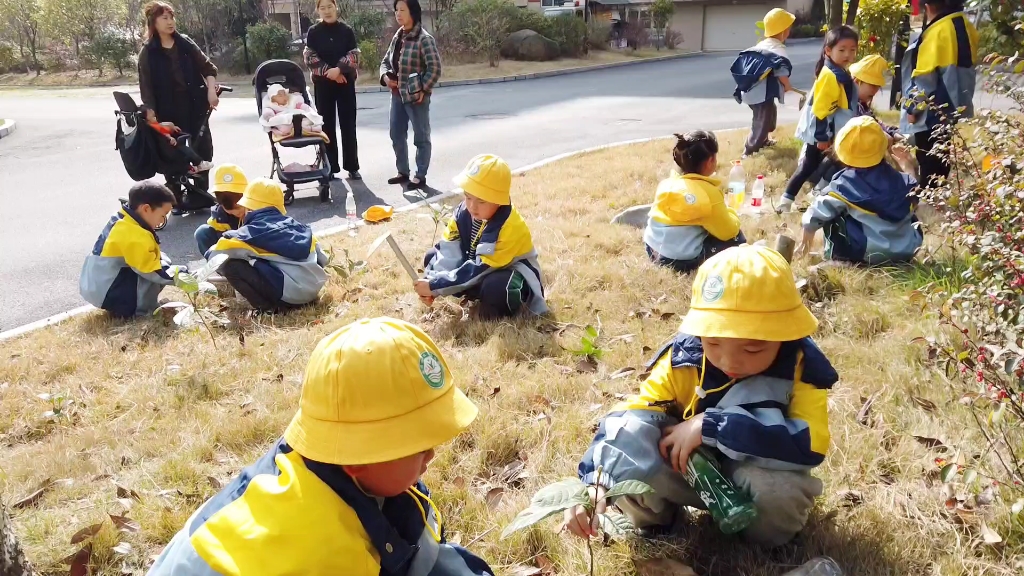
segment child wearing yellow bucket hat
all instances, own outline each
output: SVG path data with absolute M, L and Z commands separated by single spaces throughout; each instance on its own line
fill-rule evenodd
M 205 255 L 208 260 L 224 254 L 229 258 L 218 270 L 236 291 L 241 295 L 257 310 L 269 312 L 285 310 L 310 303 L 316 300 L 327 279 L 326 270 L 327 258 L 320 248 L 310 227 L 287 216 L 284 204 L 284 192 L 280 184 L 271 180 L 262 178 L 248 183 L 242 197 L 237 204 L 242 210 L 241 226 L 236 230 L 227 231 Z
M 784 102 L 785 93 L 793 89 L 789 81 L 793 68 L 785 46 L 796 17 L 786 10 L 776 8 L 769 11 L 762 22 L 765 38 L 755 46 L 741 52 L 731 66 L 731 72 L 736 83 L 734 97 L 738 103 L 749 105 L 753 114 L 751 133 L 745 145 L 744 154 L 750 155 L 773 143 L 769 136 L 777 127 L 777 101 Z
M 424 303 L 430 305 L 437 296 L 456 296 L 479 302 L 478 318 L 489 320 L 514 316 L 524 309 L 539 315 L 547 312 L 540 269 L 530 231 L 524 219 L 512 204 L 510 194 L 512 175 L 508 163 L 496 156 L 482 153 L 471 160 L 464 171 L 453 180 L 464 192 L 465 200 L 456 208 L 440 242 L 424 256 L 424 278 L 414 283 L 414 289 Z
M 477 407 L 459 390 L 440 350 L 424 331 L 399 319 L 379 318 L 356 321 L 323 338 L 314 350 L 305 371 L 299 409 L 281 439 L 263 456 L 199 508 L 166 547 L 149 572 L 150 576 L 199 575 L 261 576 L 314 575 L 376 576 L 380 575 L 481 576 L 494 574 L 485 561 L 445 538 L 445 519 L 420 478 L 434 455 L 435 448 L 450 441 L 470 426 L 477 414 Z
M 211 174 L 211 190 L 215 196 L 217 204 L 211 210 L 211 214 L 206 224 L 200 225 L 194 234 L 201 255 L 205 255 L 210 248 L 218 241 L 224 232 L 236 229 L 240 226 L 243 210 L 238 204 L 248 184 L 248 180 L 241 168 L 233 164 L 222 164 L 215 167 Z
M 702 445 L 718 458 L 722 471 L 740 489 L 750 493 L 759 515 L 743 533 L 753 543 L 784 545 L 802 529 L 822 485 L 809 471 L 821 464 L 829 447 L 827 393 L 839 376 L 811 338 L 818 321 L 803 304 L 788 263 L 780 254 L 764 246 L 744 245 L 725 250 L 705 262 L 695 275 L 691 305 L 676 336 L 662 348 L 648 368 L 652 371 L 638 393 L 616 406 L 601 422 L 595 439 L 579 465 L 580 478 L 592 485 L 600 478 L 597 495 L 627 479 L 640 480 L 656 488 L 653 494 L 618 499 L 615 503 L 638 527 L 653 531 L 671 528 L 684 507 L 706 508 L 701 499 L 681 473 L 691 452 Z M 577 508 L 564 514 L 568 530 L 586 538 L 593 534 Z
M 846 168 L 837 173 L 821 195 L 816 196 L 803 217 L 803 238 L 797 252 L 800 256 L 807 253 L 818 230 L 823 230 L 825 239 L 825 258 L 858 263 L 876 264 L 910 261 L 923 241 L 923 234 L 915 214 L 917 199 L 912 194 L 918 183 L 912 176 L 899 172 L 887 162 L 885 156 L 890 144 L 889 138 L 877 121 L 869 116 L 861 116 L 852 120 L 840 131 L 836 141 L 836 155 Z
M 889 63 L 879 55 L 871 54 L 850 66 L 850 73 L 853 78 L 858 90 L 858 115 L 871 117 L 878 121 L 872 106 L 873 99 L 885 84 L 885 75 L 889 68 Z M 894 140 L 902 140 L 903 136 L 899 132 L 898 127 L 889 127 L 879 121 L 884 131 Z

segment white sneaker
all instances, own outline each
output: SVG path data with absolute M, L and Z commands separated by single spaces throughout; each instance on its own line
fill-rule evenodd
M 780 214 L 791 211 L 794 203 L 794 201 L 785 197 L 782 197 L 777 205 L 776 204 L 775 210 L 777 214 Z
M 207 161 L 203 161 L 196 167 L 198 172 L 203 172 L 211 170 L 214 166 L 213 162 Z

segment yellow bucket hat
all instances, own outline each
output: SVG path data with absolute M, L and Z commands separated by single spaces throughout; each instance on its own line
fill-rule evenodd
M 247 184 L 242 199 L 239 200 L 238 204 L 251 210 L 257 210 L 269 207 L 276 207 L 282 214 L 286 214 L 286 210 L 284 204 L 284 192 L 282 186 L 277 182 L 264 178 L 259 178 Z
M 780 8 L 776 8 L 769 11 L 766 15 L 763 21 L 765 33 L 765 37 L 773 37 L 783 32 L 792 26 L 796 19 L 792 13 Z
M 222 192 L 238 194 L 243 194 L 248 184 L 247 178 L 241 168 L 233 164 L 222 164 L 215 167 L 212 176 L 211 192 Z
M 694 336 L 745 339 L 781 342 L 798 340 L 815 333 L 818 322 L 803 303 L 795 283 L 790 266 L 779 253 L 765 246 L 741 245 L 723 251 L 709 259 L 699 268 L 694 279 L 691 306 L 683 320 L 680 331 Z
M 885 74 L 889 68 L 887 61 L 879 55 L 872 54 L 867 56 L 850 66 L 850 72 L 853 78 L 867 84 L 881 87 L 885 85 Z
M 375 205 L 370 207 L 363 213 L 362 218 L 368 222 L 375 223 L 387 220 L 393 217 L 395 211 L 394 208 L 388 205 Z
M 511 171 L 507 163 L 499 157 L 491 154 L 482 154 L 473 158 L 462 173 L 454 178 L 454 183 L 465 192 L 484 201 L 500 205 L 511 205 L 510 193 L 512 178 Z
M 836 155 L 843 164 L 853 168 L 868 168 L 876 166 L 883 162 L 890 143 L 888 137 L 876 120 L 869 116 L 859 116 L 848 122 L 839 132 L 836 138 Z
M 313 352 L 307 366 L 300 398 L 300 407 L 284 434 L 285 441 L 304 457 L 320 462 L 338 465 L 355 465 L 387 462 L 416 454 L 448 442 L 468 427 L 477 415 L 477 408 L 455 385 L 447 365 L 435 343 L 417 327 L 404 321 L 383 317 L 361 320 L 343 327 L 320 341 Z

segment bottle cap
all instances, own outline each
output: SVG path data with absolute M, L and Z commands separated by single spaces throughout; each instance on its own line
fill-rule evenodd
M 764 175 L 759 175 L 761 174 L 757 175 L 757 179 L 759 180 L 763 180 L 764 179 Z
M 740 165 L 742 164 L 742 160 L 738 159 L 737 159 L 732 163 L 735 165 Z

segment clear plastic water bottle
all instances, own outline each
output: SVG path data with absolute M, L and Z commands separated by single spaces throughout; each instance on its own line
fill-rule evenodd
M 832 559 L 828 557 L 816 557 L 793 571 L 788 572 L 782 576 L 843 576 L 843 572 L 837 563 Z
M 763 175 L 758 175 L 752 187 L 751 196 L 751 211 L 755 214 L 760 214 L 762 210 L 764 193 L 765 193 L 765 181 Z
M 354 236 L 357 234 L 357 209 L 353 192 L 350 190 L 345 201 L 346 215 L 349 231 L 349 235 Z
M 727 200 L 727 205 L 733 208 L 734 210 L 739 211 L 742 206 L 745 199 L 746 181 L 746 175 L 741 160 L 735 160 L 729 174 L 728 181 L 729 198 Z

